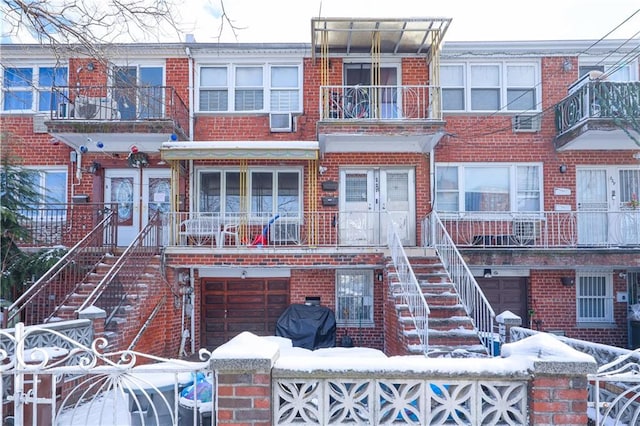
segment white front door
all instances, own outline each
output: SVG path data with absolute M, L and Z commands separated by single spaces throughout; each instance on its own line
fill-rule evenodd
M 346 169 L 341 171 L 339 236 L 341 245 L 385 245 L 387 241 L 387 231 L 391 219 L 404 244 L 415 244 L 415 192 L 414 173 L 412 169 L 375 169 Z
M 640 189 L 640 170 L 611 166 L 596 168 L 580 168 L 577 172 L 578 244 L 586 245 L 615 245 L 636 244 L 640 243 L 640 207 L 638 203 L 638 193 Z
M 118 224 L 117 235 L 118 246 L 128 246 L 157 210 L 165 212 L 169 211 L 170 191 L 170 171 L 165 169 L 138 169 L 129 168 L 125 169 L 105 169 L 105 203 L 116 203 L 118 212 Z

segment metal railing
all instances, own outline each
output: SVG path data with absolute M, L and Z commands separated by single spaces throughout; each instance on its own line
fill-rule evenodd
M 453 212 L 439 213 L 440 219 L 456 246 L 463 247 L 490 248 L 494 247 L 533 248 L 617 247 L 624 246 L 631 247 L 640 245 L 640 209 L 630 209 L 615 211 L 550 211 L 525 213 L 521 212 Z
M 440 106 L 440 87 L 427 85 L 399 86 L 358 85 L 354 86 L 321 86 L 320 91 L 320 120 L 441 120 L 442 116 Z
M 423 349 L 423 353 L 427 356 L 429 349 L 429 343 L 428 339 L 429 329 L 429 319 L 430 309 L 427 303 L 422 289 L 410 264 L 400 238 L 393 225 L 388 227 L 388 244 L 390 251 L 391 257 L 402 292 L 401 296 L 406 304 L 411 316 L 419 339 Z
M 560 135 L 571 130 L 578 125 L 588 119 L 594 118 L 605 119 L 628 119 L 633 117 L 637 121 L 640 117 L 640 82 L 618 82 L 596 81 L 594 82 L 587 82 L 557 104 L 555 110 L 556 129 Z
M 483 344 L 487 349 L 490 355 L 494 356 L 495 313 L 461 255 L 442 222 L 434 210 L 422 222 L 423 229 L 429 229 L 431 233 L 430 244 L 435 248 L 436 252 L 448 274 L 468 315 L 472 318 L 475 327 Z
M 87 275 L 93 271 L 98 263 L 106 255 L 113 252 L 116 246 L 117 209 L 103 207 L 101 212 L 103 216 L 96 226 L 78 242 L 52 267 L 31 286 L 12 304 L 5 309 L 2 317 L 3 327 L 21 321 L 28 325 L 45 323 L 53 318 L 80 286 Z
M 386 230 L 390 219 L 385 212 L 306 211 L 296 215 L 284 213 L 272 216 L 260 216 L 249 214 L 221 214 L 202 212 L 170 213 L 166 215 L 166 240 L 168 246 L 223 248 L 271 246 L 284 248 L 307 247 L 368 246 L 386 246 Z
M 131 121 L 171 120 L 177 128 L 182 128 L 188 135 L 189 117 L 187 105 L 173 87 L 163 86 L 113 86 L 98 85 L 94 86 L 58 86 L 52 88 L 51 120 Z
M 128 295 L 132 293 L 137 283 L 138 277 L 144 272 L 145 266 L 153 256 L 159 254 L 162 241 L 162 219 L 158 210 L 149 221 L 146 227 L 141 231 L 104 276 L 100 282 L 77 309 L 76 313 L 82 311 L 90 306 L 94 305 L 104 310 L 106 314 L 105 326 L 109 324 L 120 307 L 124 305 Z

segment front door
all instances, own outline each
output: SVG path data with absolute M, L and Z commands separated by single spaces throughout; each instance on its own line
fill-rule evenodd
M 116 203 L 118 211 L 118 226 L 117 235 L 118 246 L 128 246 L 157 210 L 168 213 L 170 197 L 170 171 L 165 169 L 145 169 L 129 168 L 127 169 L 105 169 L 105 203 Z
M 341 177 L 339 234 L 341 245 L 385 245 L 387 241 L 388 224 L 393 223 L 404 245 L 411 245 L 415 243 L 415 191 L 414 174 L 412 169 L 363 169 L 341 170 Z
M 585 245 L 634 245 L 640 243 L 640 207 L 638 200 L 640 185 L 640 170 L 620 167 L 604 167 L 600 168 L 585 168 L 577 170 L 578 243 Z

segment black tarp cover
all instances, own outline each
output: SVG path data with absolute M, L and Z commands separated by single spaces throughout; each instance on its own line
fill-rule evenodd
M 288 307 L 281 315 L 277 321 L 276 326 L 276 335 L 282 337 L 289 338 L 292 342 L 293 346 L 313 350 L 321 348 L 335 347 L 336 331 L 336 324 L 334 312 L 326 307 L 312 305 L 294 304 Z

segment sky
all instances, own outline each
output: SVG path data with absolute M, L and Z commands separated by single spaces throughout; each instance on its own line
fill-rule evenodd
M 585 39 L 596 40 L 604 37 L 614 39 L 640 38 L 640 2 L 635 0 L 542 0 L 527 2 L 512 0 L 385 0 L 223 0 L 226 13 L 238 28 L 236 38 L 226 24 L 221 42 L 311 42 L 310 22 L 313 17 L 391 18 L 412 17 L 438 17 L 453 18 L 444 41 L 558 40 L 573 39 Z M 217 42 L 221 11 L 220 0 L 185 0 L 185 7 L 181 9 L 184 33 L 193 33 L 197 42 Z M 607 34 L 620 25 L 619 29 L 608 35 Z M 623 24 L 634 13 L 631 19 Z

